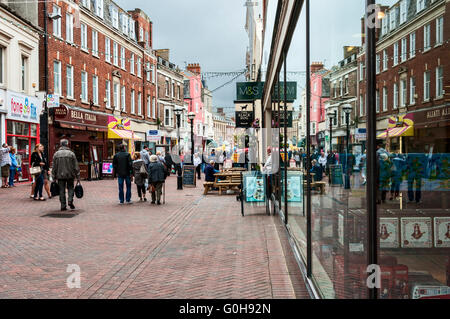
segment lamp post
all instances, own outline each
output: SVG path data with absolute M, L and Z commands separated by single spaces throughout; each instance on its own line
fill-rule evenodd
M 344 188 L 346 189 L 350 189 L 350 174 L 351 172 L 349 156 L 350 151 L 349 146 L 349 140 L 350 136 L 349 123 L 350 113 L 352 112 L 352 108 L 350 104 L 345 104 L 343 107 L 343 111 L 345 112 L 346 118 L 346 167 L 345 184 Z
M 174 110 L 174 112 L 177 118 L 177 154 L 176 158 L 178 159 L 178 163 L 176 163 L 177 173 L 177 190 L 181 190 L 183 189 L 182 182 L 182 175 L 179 157 L 180 153 L 180 117 L 183 112 L 183 108 L 179 107 L 181 106 L 176 106 Z
M 194 112 L 190 112 L 188 115 L 188 119 L 190 120 L 191 128 L 191 162 L 193 165 L 194 153 L 194 129 L 193 131 L 194 124 L 195 114 Z
M 332 135 L 333 121 L 335 117 L 336 119 L 337 113 L 336 115 L 337 111 L 331 111 L 331 110 L 327 112 L 327 115 L 329 119 L 330 123 L 330 132 L 329 136 L 330 140 L 330 147 L 328 157 L 328 172 L 329 184 L 331 185 L 332 178 L 331 175 L 331 167 L 332 149 Z

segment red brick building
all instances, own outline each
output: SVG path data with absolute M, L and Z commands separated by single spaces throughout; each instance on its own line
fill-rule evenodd
M 378 32 L 377 49 L 377 95 L 375 107 L 377 111 L 377 125 L 378 137 L 387 140 L 391 151 L 400 150 L 404 152 L 428 152 L 434 148 L 434 152 L 449 152 L 447 139 L 450 122 L 450 83 L 449 79 L 450 67 L 448 60 L 450 49 L 450 1 L 446 0 L 409 1 L 403 0 L 390 7 L 380 7 L 384 17 L 381 22 L 381 27 Z M 364 65 L 365 57 L 364 52 L 359 56 L 358 80 L 360 127 L 365 127 L 365 121 L 366 109 L 361 102 L 365 96 Z M 411 122 L 406 121 L 407 117 Z
M 146 14 L 139 9 L 127 12 L 110 0 L 98 0 L 94 1 L 76 0 L 76 4 L 59 1 L 47 2 L 48 15 L 44 16 L 44 2 L 39 3 L 39 24 L 43 29 L 46 18 L 48 26 L 48 56 L 45 55 L 45 38 L 40 43 L 40 87 L 46 88 L 45 61 L 47 62 L 48 78 L 48 93 L 60 96 L 60 108 L 50 110 L 49 123 L 49 155 L 51 159 L 62 137 L 68 137 L 80 163 L 101 162 L 112 157 L 118 144 L 124 142 L 129 143 L 131 152 L 145 142 L 146 132 L 156 126 L 157 111 L 154 106 L 156 95 L 156 58 L 152 51 L 152 23 Z

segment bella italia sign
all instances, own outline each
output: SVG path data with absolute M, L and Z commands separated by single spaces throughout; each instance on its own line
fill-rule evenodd
M 262 99 L 263 90 L 264 86 L 264 82 L 238 82 L 236 87 L 237 91 L 237 101 L 251 101 L 255 100 Z M 287 101 L 294 102 L 297 98 L 297 82 L 287 82 L 287 88 L 286 86 L 287 96 Z M 280 100 L 284 100 L 284 83 L 280 83 L 279 91 L 280 95 Z M 276 84 L 272 98 L 277 101 L 278 91 L 278 87 Z

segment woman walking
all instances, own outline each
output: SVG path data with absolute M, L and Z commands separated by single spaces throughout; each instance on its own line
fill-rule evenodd
M 147 201 L 146 197 L 145 180 L 147 179 L 148 175 L 147 167 L 143 159 L 141 159 L 141 156 L 139 152 L 136 152 L 134 156 L 133 166 L 134 180 L 137 187 L 138 195 L 140 199 L 140 201 Z M 145 175 L 141 170 L 143 166 L 145 170 Z
M 16 150 L 13 146 L 10 151 L 11 164 L 10 168 L 9 183 L 9 187 L 15 187 L 14 182 L 17 169 L 18 165 L 17 159 L 15 154 L 16 152 Z
M 41 144 L 36 144 L 34 151 L 31 156 L 30 167 L 40 167 L 40 173 L 36 175 L 35 179 L 34 200 L 46 201 L 42 194 L 43 190 L 44 182 L 44 172 L 48 173 L 49 169 L 48 164 L 43 153 L 45 147 Z

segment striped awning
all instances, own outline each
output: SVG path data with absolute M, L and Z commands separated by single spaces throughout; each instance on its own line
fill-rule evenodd
M 143 139 L 138 136 L 133 134 L 133 131 L 128 130 L 112 129 L 110 128 L 108 131 L 108 138 L 111 139 L 118 139 L 137 140 L 141 140 Z
M 385 131 L 377 136 L 377 138 L 383 138 L 383 139 L 387 138 L 405 136 L 414 136 L 414 131 L 413 126 L 404 126 L 402 127 L 397 127 L 389 128 Z

